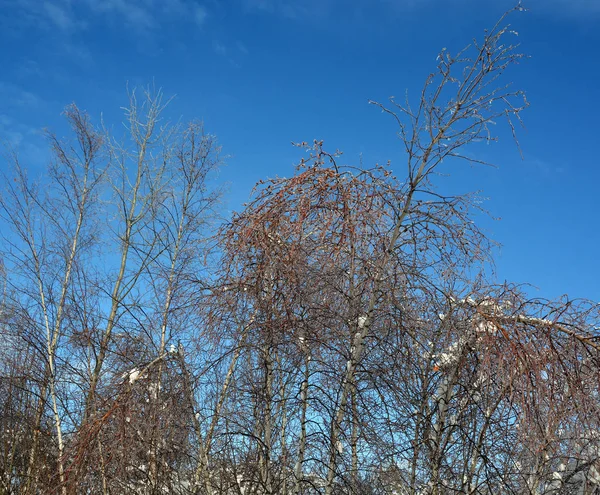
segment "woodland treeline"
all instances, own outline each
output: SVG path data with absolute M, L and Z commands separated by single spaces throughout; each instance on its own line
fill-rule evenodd
M 0 494 L 370 494 L 403 495 L 600 493 L 599 305 L 586 301 L 533 299 L 517 285 L 494 283 L 492 244 L 473 220 L 480 207 L 476 195 L 447 196 L 433 175 L 462 161 L 478 162 L 469 145 L 494 139 L 490 124 L 505 121 L 513 132 L 527 103 L 523 93 L 508 86 L 506 73 L 520 58 L 504 18 L 458 55 L 443 50 L 417 98 L 378 104 L 396 126 L 406 161 L 392 166 L 346 166 L 319 141 L 299 144 L 304 156 L 292 177 L 261 181 L 244 209 L 223 222 L 219 208 L 221 193 L 214 178 L 222 161 L 219 143 L 198 123 L 169 126 L 160 118 L 165 106 L 161 92 L 130 92 L 125 139 L 94 125 L 89 115 L 72 105 L 64 111 L 72 133 L 66 140 L 47 134 L 52 157 L 42 178 L 33 176 L 15 153 L 7 158 L 1 195 L 0 404 Z

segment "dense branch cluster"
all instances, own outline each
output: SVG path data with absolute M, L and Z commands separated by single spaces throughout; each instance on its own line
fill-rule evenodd
M 362 494 L 395 495 L 592 494 L 600 491 L 600 307 L 585 301 L 531 299 L 519 285 L 495 284 L 490 272 L 492 244 L 472 220 L 480 205 L 476 195 L 446 196 L 433 186 L 432 174 L 461 160 L 480 162 L 467 150 L 470 144 L 494 139 L 489 127 L 502 117 L 515 122 L 526 103 L 523 93 L 501 85 L 501 74 L 522 57 L 504 40 L 512 35 L 503 18 L 484 38 L 453 57 L 444 49 L 417 102 L 375 104 L 394 118 L 406 156 L 405 174 L 390 166 L 341 166 L 339 153 L 328 153 L 320 141 L 298 144 L 307 153 L 292 177 L 261 181 L 244 209 L 219 226 L 217 212 L 220 193 L 213 178 L 222 161 L 216 140 L 197 123 L 172 127 L 161 122 L 164 108 L 161 93 L 130 94 L 126 135 L 122 140 L 94 127 L 86 114 L 73 105 L 64 112 L 73 132 L 71 141 L 48 135 L 53 157 L 45 177 L 33 182 L 15 154 L 0 197 L 3 227 L 0 251 L 0 493 L 37 494 Z

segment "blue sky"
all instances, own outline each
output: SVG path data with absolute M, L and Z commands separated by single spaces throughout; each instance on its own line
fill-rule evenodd
M 101 113 L 108 124 L 118 124 L 128 86 L 155 84 L 176 97 L 167 111 L 172 120 L 202 118 L 208 131 L 217 135 L 229 159 L 221 177 L 230 183 L 229 208 L 238 208 L 259 178 L 289 175 L 302 154 L 289 142 L 324 138 L 329 149 L 343 149 L 345 162 L 356 164 L 361 153 L 365 163 L 389 161 L 403 171 L 402 149 L 392 121 L 367 103 L 368 99 L 383 101 L 392 95 L 417 94 L 441 47 L 456 51 L 488 27 L 513 3 L 508 0 L 41 0 L 0 0 L 0 139 L 15 145 L 31 168 L 40 167 L 44 154 L 40 128 L 64 129 L 60 114 L 65 104 L 75 101 L 98 121 Z M 455 166 L 439 186 L 453 192 L 483 191 L 490 212 L 503 220 L 483 222 L 490 236 L 504 245 L 497 256 L 498 279 L 535 284 L 533 296 L 556 297 L 563 294 L 600 300 L 599 213 L 597 191 L 600 179 L 597 149 L 600 112 L 600 0 L 533 0 L 524 3 L 531 11 L 510 18 L 524 52 L 532 57 L 510 72 L 507 79 L 526 91 L 532 106 L 523 115 L 526 127 L 520 134 L 523 161 L 509 139 L 479 150 L 481 157 L 494 162 L 499 168 Z

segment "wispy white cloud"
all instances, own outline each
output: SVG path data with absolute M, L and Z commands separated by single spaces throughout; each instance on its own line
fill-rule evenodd
M 74 42 L 71 40 L 66 40 L 62 43 L 61 48 L 70 58 L 72 60 L 78 63 L 82 66 L 90 66 L 93 61 L 93 56 L 91 52 L 88 47 L 83 44 Z
M 33 77 L 40 77 L 44 76 L 44 72 L 38 61 L 31 59 L 21 59 L 19 64 L 16 69 L 16 74 L 18 78 L 25 79 L 29 79 Z
M 563 19 L 569 19 L 573 20 L 576 18 L 586 21 L 597 21 L 600 14 L 600 0 L 521 0 L 522 5 L 533 13 L 538 14 L 554 16 L 559 16 Z M 496 0 L 495 8 L 499 11 L 511 9 L 517 4 L 517 0 Z M 423 2 L 435 2 L 441 0 L 384 0 L 393 3 L 401 3 L 405 1 L 411 1 L 416 3 Z M 474 4 L 479 0 L 462 0 Z
M 86 0 L 88 6 L 91 11 L 97 14 L 104 14 L 110 16 L 114 21 L 122 20 L 126 24 L 137 29 L 144 30 L 154 28 L 156 24 L 156 20 L 152 13 L 151 7 L 153 2 L 149 2 L 145 0 L 140 1 L 132 0 L 104 0 L 100 1 L 94 0 Z
M 195 21 L 197 25 L 202 26 L 205 22 L 208 15 L 206 8 L 202 6 L 199 5 L 194 8 L 194 14 L 193 16 Z
M 24 122 L 8 114 L 0 114 L 0 148 L 4 152 L 16 152 L 22 162 L 29 164 L 27 165 L 37 166 L 43 163 L 47 155 L 47 149 L 43 131 Z
M 525 156 L 523 164 L 524 166 L 529 168 L 537 173 L 539 173 L 546 177 L 550 176 L 559 175 L 565 172 L 565 166 L 562 164 L 558 164 L 552 163 L 546 160 L 533 156 Z
M 158 28 L 164 19 L 175 20 L 182 22 L 192 22 L 199 26 L 205 24 L 208 14 L 207 8 L 194 0 L 86 0 L 88 6 L 92 12 L 101 13 L 111 17 L 111 20 L 118 22 L 119 18 L 123 20 L 128 25 L 140 31 L 145 31 Z
M 41 102 L 40 98 L 36 95 L 15 84 L 8 82 L 0 81 L 0 95 L 2 93 L 5 104 L 4 106 L 8 106 L 12 108 L 33 110 L 39 106 Z
M 596 20 L 600 15 L 600 0 L 530 0 L 524 2 L 524 5 L 538 12 L 549 12 L 556 14 L 565 15 L 569 17 L 581 17 L 579 18 L 590 20 L 590 16 Z
M 277 0 L 244 0 L 243 2 L 246 8 L 251 9 L 256 9 L 265 11 L 269 12 L 273 12 L 277 3 Z
M 53 3 L 48 2 L 44 2 L 43 7 L 48 18 L 53 24 L 63 30 L 68 30 L 73 28 L 76 23 L 72 16 L 63 6 Z
M 223 56 L 227 55 L 227 48 L 221 43 L 217 41 L 213 41 L 213 48 L 216 53 Z
M 85 22 L 77 19 L 73 12 L 70 0 L 57 0 L 51 1 L 29 0 L 0 0 L 0 9 L 3 11 L 12 11 L 11 20 L 11 27 L 16 30 L 21 29 L 25 26 L 33 26 L 60 32 L 65 32 L 80 28 L 84 26 Z
M 3 147 L 7 147 L 12 150 L 14 149 L 18 149 L 24 141 L 26 133 L 28 135 L 28 130 L 21 125 L 14 121 L 14 119 L 5 114 L 0 114 L 0 143 Z
M 164 12 L 174 15 L 185 15 L 189 13 L 189 9 L 190 7 L 189 3 L 184 0 L 163 0 L 162 5 Z
M 208 16 L 207 8 L 195 0 L 39 0 L 12 0 L 11 7 L 17 9 L 17 23 L 57 29 L 61 32 L 72 32 L 85 29 L 91 21 L 95 18 L 109 22 L 113 25 L 121 24 L 140 32 L 146 32 L 159 28 L 164 20 L 194 23 L 199 26 L 204 25 Z M 8 0 L 0 0 L 0 8 L 5 7 Z
M 248 12 L 261 12 L 298 20 L 318 20 L 329 19 L 344 11 L 364 12 L 376 8 L 381 8 L 393 15 L 421 8 L 429 8 L 447 0 L 302 0 L 239 0 L 244 10 Z M 576 16 L 586 20 L 596 20 L 600 15 L 600 0 L 523 0 L 523 5 L 537 12 L 554 15 L 559 14 L 569 17 Z M 508 10 L 516 5 L 517 0 L 495 0 L 495 8 Z M 481 3 L 480 0 L 461 0 L 465 8 L 477 3 Z
M 243 8 L 247 11 L 261 11 L 265 13 L 275 14 L 287 18 L 301 20 L 311 19 L 315 20 L 322 19 L 333 13 L 338 3 L 342 7 L 349 2 L 344 2 L 333 0 L 306 0 L 301 2 L 296 0 L 242 0 Z M 348 0 L 352 2 L 364 0 Z
M 239 41 L 232 42 L 227 44 L 217 40 L 213 40 L 212 45 L 213 51 L 218 55 L 226 59 L 231 66 L 237 69 L 242 67 L 242 61 L 249 52 L 247 48 Z

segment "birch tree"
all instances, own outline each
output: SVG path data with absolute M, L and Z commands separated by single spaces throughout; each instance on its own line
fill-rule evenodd
M 204 132 L 200 123 L 180 127 L 163 124 L 160 117 L 165 105 L 161 93 L 145 92 L 140 97 L 132 91 L 126 114 L 129 134 L 121 139 L 93 127 L 88 116 L 73 105 L 64 112 L 74 134 L 74 144 L 49 134 L 52 156 L 47 175 L 38 182 L 32 181 L 16 155 L 11 155 L 12 170 L 0 200 L 3 219 L 10 228 L 3 240 L 3 256 L 6 261 L 9 302 L 24 329 L 14 338 L 24 340 L 44 366 L 40 378 L 30 382 L 38 387 L 28 458 L 22 492 L 37 493 L 41 487 L 59 487 L 62 493 L 82 489 L 97 480 L 101 491 L 107 494 L 112 489 L 113 436 L 105 425 L 115 404 L 122 404 L 139 392 L 134 384 L 145 382 L 151 402 L 143 416 L 144 426 L 136 429 L 151 446 L 143 460 L 148 467 L 148 485 L 159 490 L 161 472 L 173 457 L 172 446 L 162 447 L 175 436 L 185 445 L 185 434 L 164 430 L 166 401 L 176 401 L 183 365 L 179 358 L 179 342 L 199 333 L 194 326 L 203 289 L 207 243 L 219 194 L 209 183 L 221 160 L 214 137 Z M 40 437 L 50 416 L 54 427 L 56 477 L 41 479 Z M 140 381 L 121 378 L 123 368 L 138 370 Z M 179 430 L 187 428 L 189 417 L 185 416 Z M 176 417 L 176 410 L 168 410 L 168 417 Z M 163 397 L 162 389 L 171 391 Z

